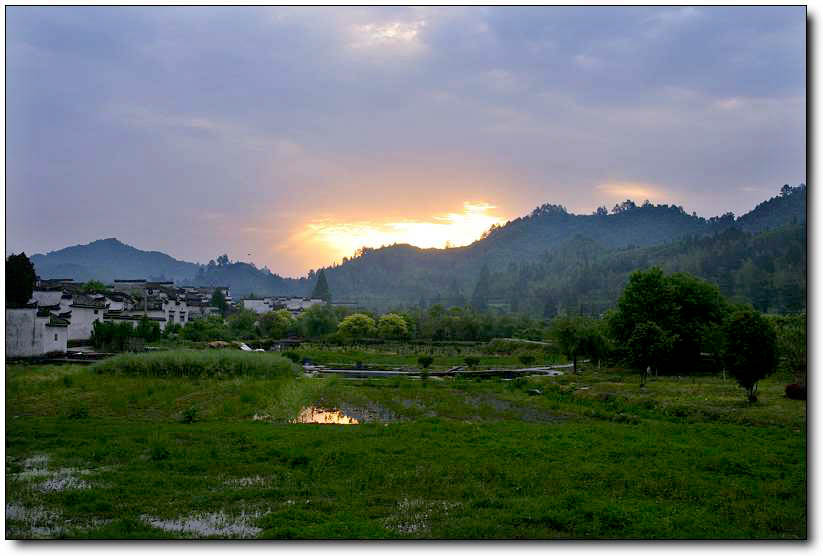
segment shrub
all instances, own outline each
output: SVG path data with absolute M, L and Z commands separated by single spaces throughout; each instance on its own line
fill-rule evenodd
M 724 328 L 725 345 L 724 354 L 724 362 L 729 372 L 747 392 L 747 396 L 750 402 L 756 401 L 757 381 L 774 373 L 778 363 L 776 334 L 770 322 L 754 310 L 737 311 L 726 322 Z
M 137 354 L 121 354 L 95 363 L 92 369 L 99 374 L 119 374 L 131 376 L 209 378 L 230 378 L 240 376 L 253 376 L 269 378 L 296 374 L 298 370 L 292 362 L 285 358 L 274 354 L 223 350 L 196 351 L 192 350 L 176 350 Z
M 197 411 L 196 407 L 192 406 L 183 411 L 181 418 L 181 422 L 187 424 L 195 422 L 197 418 Z
M 519 360 L 524 366 L 528 367 L 534 363 L 536 358 L 532 355 L 528 354 L 526 354 L 519 356 Z
M 428 355 L 423 355 L 419 357 L 418 357 L 417 361 L 424 369 L 428 369 L 432 364 L 434 362 L 434 358 L 432 356 Z
M 63 378 L 63 382 L 64 386 L 68 388 L 72 386 L 73 384 L 73 380 L 71 376 L 67 375 L 66 374 Z
M 790 384 L 786 386 L 785 391 L 786 396 L 790 399 L 799 400 L 807 400 L 806 386 L 805 385 L 794 383 L 796 384 Z
M 294 363 L 299 363 L 301 359 L 301 356 L 295 351 L 288 351 L 281 354 L 284 357 L 290 360 Z

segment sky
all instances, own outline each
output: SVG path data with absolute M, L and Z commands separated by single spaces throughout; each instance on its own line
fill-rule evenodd
M 579 214 L 628 199 L 681 205 L 706 217 L 730 211 L 740 215 L 777 193 L 782 184 L 806 183 L 805 10 L 801 7 L 347 7 L 6 7 L 6 252 L 39 253 L 112 236 L 141 249 L 162 251 L 180 259 L 204 263 L 222 253 L 291 277 L 342 259 L 361 247 L 404 242 L 426 247 L 469 244 L 491 225 L 521 216 L 542 203 L 560 204 Z

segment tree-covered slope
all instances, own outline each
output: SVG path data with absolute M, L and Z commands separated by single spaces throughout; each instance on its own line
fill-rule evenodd
M 178 260 L 164 253 L 155 251 L 144 251 L 125 244 L 114 238 L 97 240 L 86 245 L 77 245 L 44 254 L 35 254 L 30 259 L 35 266 L 37 274 L 43 278 L 71 278 L 84 281 L 92 279 L 110 282 L 116 279 L 125 279 L 142 278 L 158 280 L 172 280 L 179 281 L 192 278 L 197 272 L 198 264 Z

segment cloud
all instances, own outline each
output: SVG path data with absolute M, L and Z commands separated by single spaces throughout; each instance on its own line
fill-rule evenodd
M 301 273 L 330 255 L 315 243 L 286 251 L 274 249 L 316 220 L 329 228 L 348 222 L 366 227 L 350 237 L 400 233 L 398 226 L 449 224 L 447 214 L 465 215 L 464 199 L 484 199 L 515 217 L 546 201 L 591 209 L 607 198 L 682 202 L 702 214 L 741 213 L 760 201 L 763 194 L 738 187 L 805 182 L 805 13 L 802 7 L 630 7 L 234 7 L 22 8 L 7 9 L 6 183 L 8 247 L 35 252 L 114 235 L 138 245 L 201 262 L 225 251 L 235 258 L 254 252 L 274 271 Z M 93 202 L 95 217 L 77 219 Z
M 672 195 L 663 188 L 654 184 L 627 182 L 611 182 L 596 186 L 596 190 L 613 198 L 622 200 L 629 199 L 636 201 L 650 200 L 651 201 L 673 201 Z

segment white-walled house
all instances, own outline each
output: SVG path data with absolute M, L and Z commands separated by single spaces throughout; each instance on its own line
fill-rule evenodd
M 51 315 L 48 310 L 40 309 L 31 306 L 22 308 L 6 308 L 6 357 L 34 357 L 56 352 L 65 353 L 67 349 L 68 331 L 67 322 Z
M 93 323 L 97 321 L 102 322 L 106 307 L 105 301 L 99 301 L 83 296 L 74 296 L 72 302 L 69 306 L 71 313 L 69 325 L 68 336 L 68 340 L 87 340 L 91 338 L 93 327 Z
M 188 306 L 185 300 L 168 300 L 163 302 L 163 309 L 167 323 L 174 323 L 183 326 L 188 323 L 190 319 Z
M 271 299 L 267 298 L 268 299 L 243 299 L 242 304 L 244 309 L 253 311 L 259 314 L 263 314 L 269 312 L 273 310 L 273 304 Z

